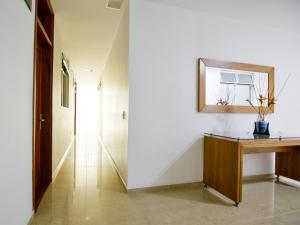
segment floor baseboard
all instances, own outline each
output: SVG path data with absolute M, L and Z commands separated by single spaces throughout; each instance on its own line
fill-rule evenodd
M 75 137 L 76 136 L 74 136 L 71 141 L 66 150 L 58 165 L 52 175 L 52 183 L 55 180 L 65 160 L 70 152 L 71 149 L 74 143 Z
M 195 182 L 179 184 L 166 185 L 156 186 L 147 187 L 130 189 L 127 190 L 128 193 L 143 192 L 159 191 L 162 190 L 180 188 L 192 188 L 199 187 L 202 185 L 204 185 L 203 181 L 197 181 Z M 272 180 L 276 177 L 275 176 L 274 174 L 261 174 L 263 175 L 244 176 L 243 178 L 243 182 L 246 183 L 256 182 L 268 180 Z
M 276 178 L 275 174 L 263 174 L 259 175 L 245 176 L 243 178 L 243 182 L 246 183 L 257 182 L 267 180 L 272 180 Z
M 32 211 L 32 213 L 27 223 L 27 225 L 30 225 L 33 219 L 34 215 L 34 211 Z
M 104 144 L 102 140 L 98 135 L 97 138 L 99 142 L 102 146 L 105 152 L 109 158 L 111 162 L 113 167 L 117 174 L 126 192 L 128 192 L 127 186 L 126 183 L 123 178 L 115 162 L 109 152 L 107 148 Z
M 158 191 L 170 189 L 183 188 L 191 188 L 200 187 L 202 183 L 202 182 L 199 181 L 199 182 L 184 183 L 180 184 L 164 185 L 148 187 L 139 188 L 127 189 L 128 193 L 145 192 Z

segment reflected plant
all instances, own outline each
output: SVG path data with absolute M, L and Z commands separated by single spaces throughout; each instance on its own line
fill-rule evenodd
M 231 94 L 229 89 L 227 89 L 225 98 L 224 99 L 221 97 L 218 99 L 216 105 L 219 106 L 226 106 L 230 104 L 230 100 L 229 102 Z
M 221 106 L 225 106 L 229 105 L 229 102 L 227 100 L 223 100 L 221 97 L 217 102 L 216 106 L 217 105 Z

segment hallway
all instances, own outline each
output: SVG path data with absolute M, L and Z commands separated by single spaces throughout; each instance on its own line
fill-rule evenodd
M 0 97 L 1 106 L 0 129 L 0 225 L 300 225 L 300 104 L 296 97 L 300 95 L 300 1 L 292 0 L 280 1 L 184 0 L 1 0 Z
M 275 184 L 271 181 L 244 184 L 245 201 L 240 208 L 232 207 L 232 203 L 221 200 L 208 190 L 204 189 L 197 184 L 193 186 L 182 186 L 144 191 L 134 191 L 127 194 L 122 185 L 115 171 L 107 154 L 94 136 L 81 134 L 77 139 L 57 178 L 47 191 L 30 225 L 101 225 L 142 225 L 147 224 L 152 225 L 173 224 L 187 225 L 198 224 L 224 225 L 280 224 L 286 224 L 297 225 L 300 214 L 300 194 L 297 188 Z
M 126 202 L 127 197 L 123 187 L 111 165 L 107 154 L 102 151 L 96 137 L 87 135 L 83 135 L 76 140 L 59 174 L 56 179 L 47 191 L 31 224 L 33 225 L 60 224 L 97 224 L 100 218 L 104 223 L 103 215 L 112 217 L 112 214 L 106 212 L 113 212 L 118 208 L 113 202 L 120 201 Z M 123 210 L 127 207 L 123 206 Z

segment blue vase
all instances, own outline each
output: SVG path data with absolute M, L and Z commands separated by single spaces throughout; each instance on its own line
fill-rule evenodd
M 255 122 L 255 127 L 254 134 L 259 135 L 268 135 L 268 136 L 270 135 L 269 130 L 269 123 L 267 122 L 257 121 L 259 122 Z

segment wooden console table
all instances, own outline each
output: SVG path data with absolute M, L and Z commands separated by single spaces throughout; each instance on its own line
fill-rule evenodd
M 213 134 L 205 134 L 204 141 L 204 169 L 203 180 L 205 187 L 209 186 L 235 202 L 235 206 L 238 206 L 241 201 L 242 203 L 242 187 L 243 165 L 243 154 L 250 154 L 276 152 L 276 170 L 277 180 L 281 176 L 300 181 L 300 137 L 274 135 L 269 137 L 255 137 L 250 133 L 241 134 L 233 133 L 215 133 Z

